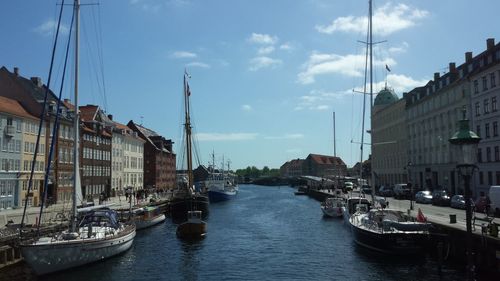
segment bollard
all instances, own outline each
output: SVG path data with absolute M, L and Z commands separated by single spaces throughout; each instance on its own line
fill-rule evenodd
M 449 215 L 450 219 L 450 224 L 452 224 L 456 223 L 456 214 L 451 214 Z

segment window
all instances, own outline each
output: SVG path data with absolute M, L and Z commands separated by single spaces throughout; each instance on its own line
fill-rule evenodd
M 487 162 L 491 162 L 491 149 L 492 148 L 488 147 L 486 149 L 486 160 Z
M 482 90 L 485 91 L 488 89 L 487 86 L 487 80 L 486 76 L 483 76 L 482 79 Z
M 500 185 L 500 171 L 496 171 L 496 184 L 499 185 Z
M 500 161 L 500 150 L 499 146 L 495 146 L 494 149 L 494 161 L 496 162 Z
M 482 149 L 480 148 L 478 148 L 477 153 L 477 159 L 480 164 L 482 161 Z
M 21 132 L 22 130 L 22 120 L 16 120 L 16 126 L 17 132 Z
M 496 112 L 497 110 L 497 101 L 496 97 L 492 97 L 491 101 L 492 111 L 492 112 Z
M 489 99 L 485 99 L 484 102 L 484 109 L 483 107 L 484 114 L 488 114 L 489 112 Z
M 479 182 L 482 186 L 484 184 L 484 180 L 483 173 L 481 170 L 478 175 L 479 175 Z
M 12 126 L 13 124 L 13 119 L 11 118 L 7 118 L 7 124 L 8 126 Z
M 493 124 L 493 135 L 494 137 L 498 136 L 498 121 L 494 121 Z
M 475 104 L 475 114 L 476 116 L 480 116 L 480 104 L 481 103 L 477 102 Z
M 493 185 L 493 180 L 492 171 L 488 171 L 488 185 Z
M 491 88 L 496 87 L 496 83 L 495 74 L 494 72 L 490 74 L 490 84 Z

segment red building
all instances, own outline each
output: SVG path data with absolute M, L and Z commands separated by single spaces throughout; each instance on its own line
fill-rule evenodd
M 166 139 L 152 130 L 135 123 L 132 120 L 126 125 L 138 134 L 139 136 L 146 141 L 144 145 L 144 188 L 167 189 L 172 189 L 175 187 L 176 179 L 176 156 L 173 152 L 173 143 L 170 139 Z

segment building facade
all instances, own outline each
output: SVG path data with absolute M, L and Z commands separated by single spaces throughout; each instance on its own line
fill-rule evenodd
M 169 139 L 164 138 L 152 130 L 135 123 L 132 120 L 126 125 L 131 129 L 138 134 L 138 136 L 145 140 L 143 152 L 144 156 L 143 161 L 144 177 L 143 175 L 144 188 L 153 188 L 159 190 L 171 189 L 175 188 L 176 180 L 176 156 L 173 152 L 173 142 Z
M 304 174 L 309 176 L 328 177 L 343 177 L 347 175 L 347 169 L 346 165 L 340 157 L 329 156 L 325 155 L 313 154 L 309 154 L 302 164 L 302 170 Z
M 488 194 L 490 185 L 500 185 L 500 138 L 499 134 L 500 112 L 498 108 L 498 104 L 500 97 L 500 43 L 495 46 L 494 39 L 491 38 L 486 41 L 486 50 L 482 53 L 474 58 L 475 70 L 469 77 L 471 94 L 472 120 L 471 129 L 475 131 L 482 139 L 479 144 L 477 153 L 478 171 L 474 174 L 475 191 L 475 195 Z
M 390 186 L 399 183 L 404 183 L 408 182 L 408 172 L 407 168 L 408 164 L 408 159 L 407 155 L 408 145 L 406 129 L 406 116 L 405 109 L 406 103 L 404 99 L 399 99 L 393 90 L 386 87 L 379 92 L 375 98 L 372 119 L 372 148 L 373 170 L 375 174 L 376 186 L 383 185 Z
M 131 187 L 135 190 L 143 189 L 144 185 L 144 145 L 145 141 L 139 137 L 138 133 L 125 125 L 115 122 L 115 126 L 113 129 L 113 137 L 112 148 L 113 152 L 112 187 L 121 193 L 123 193 L 124 188 Z
M 82 129 L 80 133 L 81 144 L 80 149 L 81 176 L 82 194 L 87 200 L 99 199 L 102 194 L 106 197 L 111 196 L 111 158 L 112 146 L 111 142 L 112 136 L 106 127 L 107 117 L 99 107 L 95 105 L 88 105 L 84 106 L 80 106 L 80 117 L 82 121 Z

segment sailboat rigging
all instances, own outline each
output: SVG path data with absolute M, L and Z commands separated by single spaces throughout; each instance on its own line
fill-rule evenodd
M 415 221 L 415 219 L 398 210 L 381 208 L 373 208 L 368 211 L 369 204 L 366 199 L 364 203 L 361 198 L 348 201 L 348 209 L 349 213 L 348 220 L 354 240 L 357 244 L 370 249 L 386 253 L 395 254 L 411 254 L 421 252 L 429 236 L 429 224 Z M 372 0 L 369 0 L 368 45 L 369 52 L 370 80 L 370 114 L 371 128 L 373 128 L 373 60 L 372 47 L 373 43 L 372 32 Z M 374 206 L 374 200 L 375 178 L 372 166 L 371 172 L 372 198 L 371 206 Z M 373 151 L 373 133 L 372 131 L 371 141 L 372 153 Z M 361 146 L 361 151 L 363 151 L 363 140 Z M 372 157 L 371 161 L 373 165 L 374 160 Z M 364 126 L 364 117 L 363 119 L 363 128 Z
M 68 269 L 104 259 L 122 253 L 130 248 L 136 233 L 135 224 L 123 224 L 119 222 L 115 211 L 108 209 L 98 209 L 86 208 L 85 212 L 78 213 L 77 204 L 82 199 L 79 170 L 79 151 L 78 147 L 79 141 L 78 86 L 78 65 L 79 55 L 78 51 L 79 39 L 79 18 L 80 0 L 74 0 L 73 18 L 75 19 L 75 81 L 74 96 L 75 100 L 74 125 L 74 149 L 73 158 L 74 168 L 73 173 L 72 214 L 71 225 L 69 229 L 55 234 L 49 237 L 37 237 L 31 240 L 23 241 L 20 246 L 24 259 L 35 272 L 40 275 Z M 51 158 L 58 127 L 57 121 L 54 125 L 53 137 L 45 179 L 50 171 Z M 71 32 L 68 41 L 67 53 L 69 50 Z M 58 109 L 56 116 L 62 113 Z M 57 103 L 60 105 L 60 95 Z

